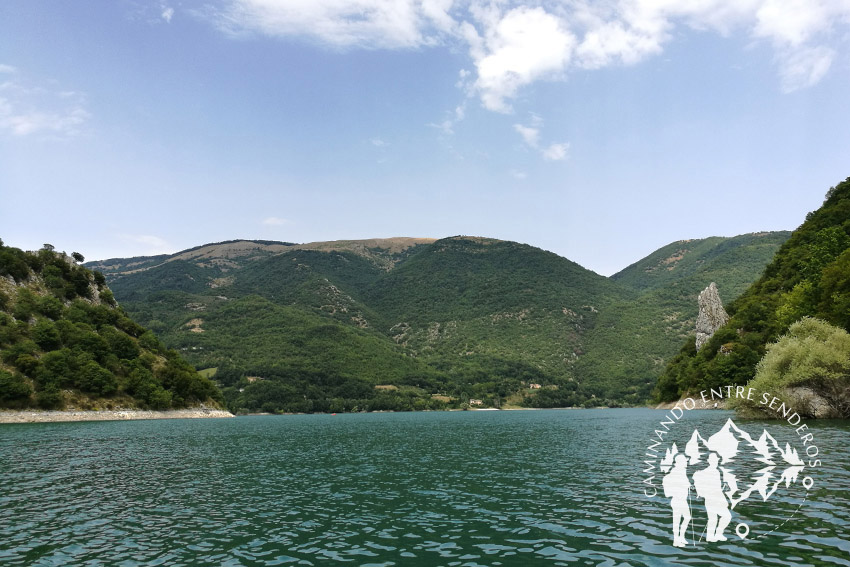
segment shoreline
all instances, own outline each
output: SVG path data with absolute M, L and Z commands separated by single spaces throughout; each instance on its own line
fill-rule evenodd
M 142 420 L 223 418 L 281 415 L 305 415 L 307 414 L 287 413 L 277 414 L 260 412 L 256 413 L 234 414 L 226 410 L 202 407 L 187 409 L 157 411 L 153 410 L 122 409 L 114 410 L 6 410 L 0 409 L 0 424 L 81 422 L 94 421 L 119 421 Z M 555 410 L 614 409 L 629 409 L 600 406 L 592 408 L 573 407 L 551 408 L 527 408 L 521 407 L 499 408 L 480 408 L 436 410 L 422 410 L 426 411 L 446 411 L 450 412 L 465 411 L 535 411 L 549 409 Z M 660 410 L 668 410 L 678 402 L 669 402 L 654 405 L 636 406 L 632 409 L 637 408 Z M 377 411 L 375 412 L 353 412 L 354 413 L 398 413 L 391 411 Z M 722 407 L 699 409 L 725 409 Z M 327 415 L 338 415 L 329 413 Z M 344 414 L 352 412 L 342 412 Z
M 188 409 L 157 411 L 128 409 L 120 410 L 64 410 L 60 411 L 48 410 L 0 410 L 0 424 L 29 423 L 84 422 L 91 421 L 114 421 L 137 420 L 172 419 L 227 418 L 236 417 L 228 411 L 201 407 Z

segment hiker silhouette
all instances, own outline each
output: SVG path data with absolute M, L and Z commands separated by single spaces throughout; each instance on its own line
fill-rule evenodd
M 719 458 L 717 453 L 711 452 L 708 457 L 708 467 L 693 474 L 693 484 L 697 495 L 704 499 L 704 506 L 707 514 L 706 541 L 710 542 L 723 541 L 728 539 L 722 534 L 732 519 L 729 509 L 729 503 L 723 491 L 723 484 L 722 473 L 718 466 Z
M 671 499 L 673 522 L 673 532 L 674 538 L 673 545 L 677 547 L 684 547 L 689 544 L 685 537 L 687 527 L 692 517 L 688 497 L 691 485 L 687 472 L 688 457 L 680 453 L 675 459 L 673 468 L 665 476 L 662 482 L 665 496 Z

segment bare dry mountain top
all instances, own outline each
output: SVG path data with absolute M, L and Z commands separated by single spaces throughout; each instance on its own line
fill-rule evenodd
M 338 251 L 348 251 L 368 258 L 378 264 L 390 269 L 394 263 L 391 257 L 417 245 L 433 243 L 436 239 L 428 238 L 395 237 L 358 240 L 343 240 L 297 244 L 281 242 L 256 240 L 237 240 L 204 245 L 169 255 L 106 260 L 88 263 L 87 267 L 114 276 L 138 273 L 174 261 L 189 261 L 205 267 L 216 266 L 223 268 L 238 268 L 257 259 L 298 250 L 314 250 L 327 252 Z

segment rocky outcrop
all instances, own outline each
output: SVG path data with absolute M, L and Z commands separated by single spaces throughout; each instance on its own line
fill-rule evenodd
M 713 281 L 707 288 L 700 293 L 698 297 L 699 311 L 696 323 L 696 349 L 700 350 L 704 345 L 720 327 L 726 324 L 730 318 L 723 307 L 716 285 Z

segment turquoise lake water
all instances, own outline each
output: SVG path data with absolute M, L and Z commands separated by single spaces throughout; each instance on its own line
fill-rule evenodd
M 0 565 L 172 566 L 371 565 L 449 566 L 598 565 L 707 565 L 850 565 L 850 426 L 839 422 L 808 422 L 823 464 L 806 470 L 788 488 L 782 485 L 767 503 L 747 501 L 734 511 L 726 542 L 700 542 L 706 512 L 695 500 L 688 548 L 673 548 L 670 501 L 645 496 L 644 453 L 664 412 L 652 410 L 553 410 L 549 411 L 450 412 L 239 417 L 226 419 L 0 425 Z M 720 411 L 692 411 L 676 424 L 669 438 L 683 445 L 696 427 L 703 434 L 718 430 L 732 414 Z M 776 423 L 735 421 L 756 437 L 767 426 L 780 443 L 800 443 L 792 427 Z M 735 535 L 733 527 L 745 524 L 750 531 L 746 540 Z M 808 491 L 801 486 L 806 475 L 814 482 Z

